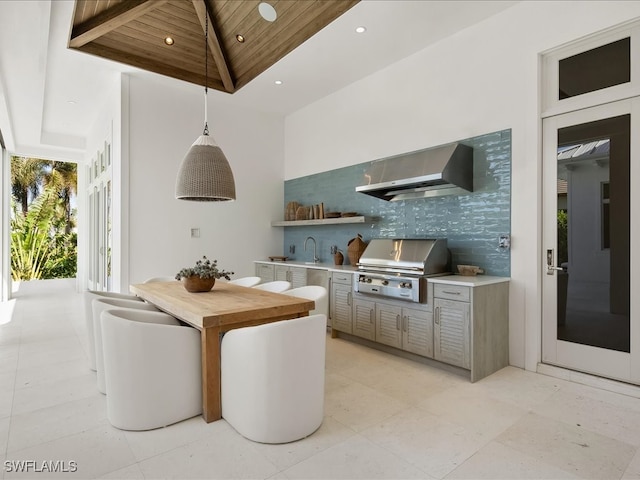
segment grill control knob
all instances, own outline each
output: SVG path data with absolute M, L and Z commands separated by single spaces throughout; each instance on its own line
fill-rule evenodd
M 382 283 L 382 285 L 387 285 L 389 284 L 388 280 L 383 280 Z
M 365 279 L 366 283 L 371 283 L 372 281 L 372 279 L 371 278 L 367 278 Z

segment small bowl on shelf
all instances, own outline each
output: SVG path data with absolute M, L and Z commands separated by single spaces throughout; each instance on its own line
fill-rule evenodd
M 337 218 L 341 217 L 341 212 L 325 212 L 324 214 L 324 218 Z

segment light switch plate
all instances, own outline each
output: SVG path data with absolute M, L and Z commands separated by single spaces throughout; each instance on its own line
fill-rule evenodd
M 498 243 L 498 247 L 504 249 L 509 249 L 510 247 L 510 235 L 508 234 L 502 234 L 500 235 L 499 236 Z
M 191 238 L 199 238 L 200 236 L 200 229 L 198 228 L 191 228 L 190 230 L 191 234 Z

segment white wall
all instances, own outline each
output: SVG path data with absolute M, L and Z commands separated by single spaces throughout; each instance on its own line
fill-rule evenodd
M 235 177 L 237 200 L 233 202 L 192 202 L 176 200 L 174 194 L 176 174 L 184 155 L 204 128 L 204 88 L 183 84 L 171 84 L 149 75 L 130 76 L 128 98 L 128 118 L 129 206 L 128 210 L 129 246 L 129 283 L 138 283 L 152 276 L 174 275 L 180 268 L 191 265 L 204 255 L 211 259 L 217 259 L 221 268 L 235 271 L 235 278 L 254 274 L 252 261 L 282 252 L 283 232 L 270 227 L 270 221 L 281 218 L 283 209 L 284 120 L 280 117 L 221 105 L 216 101 L 223 93 L 209 90 L 209 130 L 229 160 Z M 200 238 L 190 238 L 190 228 L 200 228 Z
M 87 175 L 86 166 L 91 164 L 98 152 L 104 150 L 105 140 L 112 144 L 112 152 L 113 178 L 119 178 L 121 174 L 122 152 L 121 106 L 122 94 L 122 75 L 114 73 L 110 91 L 102 92 L 103 96 L 94 100 L 103 104 L 86 140 L 87 146 L 84 161 L 78 163 L 78 258 L 77 287 L 81 291 L 88 287 L 88 272 L 91 211 L 89 209 L 87 189 L 89 180 Z M 119 279 L 123 270 L 122 253 L 126 241 L 122 234 L 120 221 L 118 216 L 114 221 L 112 227 L 114 231 L 114 247 L 112 251 L 112 277 Z M 122 203 L 123 189 L 120 181 L 114 181 L 113 186 L 113 206 L 117 211 Z M 117 281 L 112 290 L 126 292 L 128 288 Z
M 355 164 L 395 154 L 438 145 L 507 128 L 512 128 L 512 232 L 510 300 L 510 363 L 514 365 L 534 370 L 540 357 L 541 281 L 541 195 L 541 135 L 539 111 L 539 56 L 541 52 L 628 20 L 640 16 L 640 2 L 554 2 L 520 2 L 502 13 L 380 71 L 287 117 L 285 125 L 285 180 Z

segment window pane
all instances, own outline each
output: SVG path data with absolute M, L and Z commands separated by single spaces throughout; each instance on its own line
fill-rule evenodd
M 564 99 L 613 86 L 630 82 L 630 38 L 625 38 L 618 41 L 563 59 L 559 61 L 559 100 Z
M 630 115 L 625 115 L 558 129 L 558 213 L 558 265 L 564 269 L 557 274 L 558 286 L 558 321 L 557 338 L 564 341 L 625 352 L 630 352 L 630 186 L 629 178 L 630 164 Z

